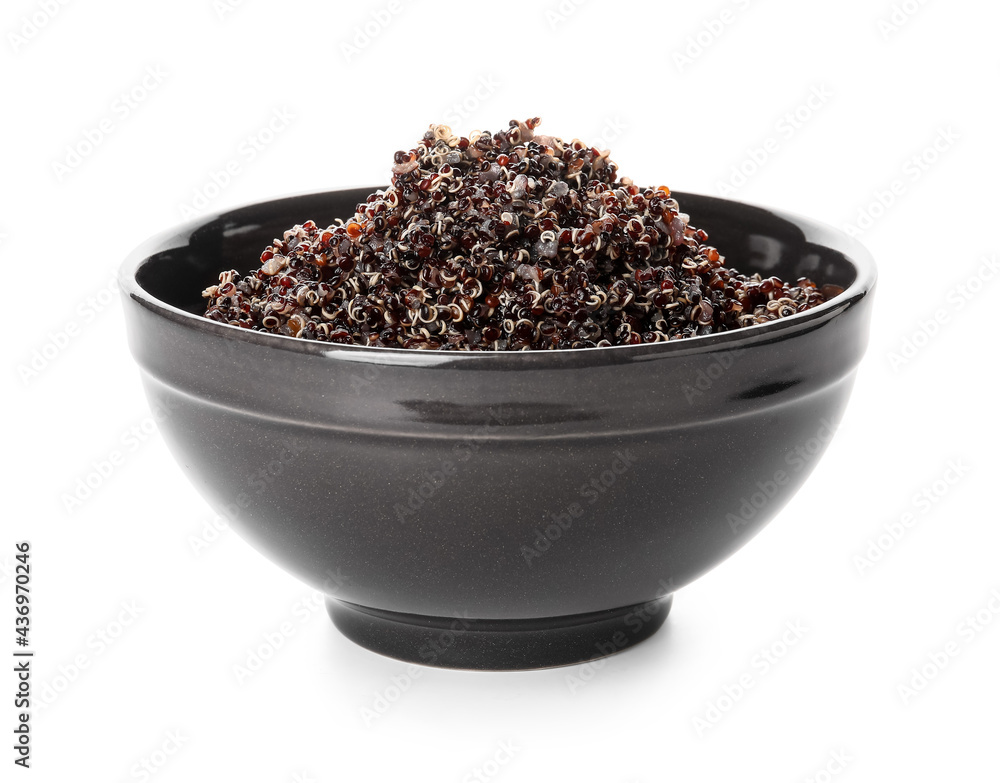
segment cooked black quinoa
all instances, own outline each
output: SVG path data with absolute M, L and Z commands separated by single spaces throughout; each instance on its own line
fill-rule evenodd
M 340 219 L 324 230 L 310 220 L 287 231 L 261 254 L 261 268 L 241 278 L 234 269 L 220 274 L 219 283 L 205 290 L 207 318 L 241 327 L 314 340 L 370 346 L 458 350 L 568 349 L 648 343 L 716 333 L 786 317 L 819 304 L 841 290 L 801 278 L 793 284 L 731 270 L 703 231 L 692 226 L 667 187 L 641 188 L 625 177 L 618 179 L 616 164 L 603 152 L 582 143 L 534 133 L 539 119 L 511 122 L 507 131 L 458 137 L 445 125 L 432 125 L 414 150 L 395 152 L 391 187 L 371 194 L 346 223 Z

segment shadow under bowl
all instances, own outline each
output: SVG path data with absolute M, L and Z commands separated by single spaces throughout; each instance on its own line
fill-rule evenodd
M 129 342 L 164 438 L 194 485 L 245 539 L 283 567 L 326 594 L 330 615 L 343 634 L 369 649 L 407 661 L 448 667 L 496 670 L 546 667 L 580 662 L 629 648 L 654 633 L 667 616 L 672 593 L 730 556 L 765 525 L 799 488 L 822 454 L 845 408 L 868 335 L 875 265 L 864 247 L 838 230 L 783 212 L 696 194 L 674 194 L 692 220 L 740 271 L 841 285 L 845 293 L 814 309 L 761 326 L 667 343 L 576 350 L 521 352 L 441 352 L 334 345 L 244 330 L 204 319 L 200 292 L 228 268 L 247 271 L 275 235 L 310 218 L 323 225 L 351 214 L 371 188 L 315 193 L 267 201 L 201 218 L 147 241 L 126 260 L 120 273 Z

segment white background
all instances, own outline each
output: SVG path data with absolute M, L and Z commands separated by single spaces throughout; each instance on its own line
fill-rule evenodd
M 509 781 L 826 780 L 987 780 L 997 776 L 1000 616 L 996 488 L 996 303 L 1000 290 L 986 259 L 997 259 L 998 107 L 997 5 L 986 1 L 618 3 L 281 2 L 66 3 L 8 0 L 0 18 L 2 79 L 0 249 L 5 285 L 5 515 L 2 628 L 12 629 L 13 540 L 30 539 L 34 550 L 34 766 L 11 780 L 463 781 L 484 768 Z M 749 200 L 854 228 L 876 257 L 880 274 L 870 346 L 843 426 L 808 483 L 763 533 L 732 559 L 678 594 L 666 626 L 648 642 L 596 666 L 502 674 L 423 669 L 415 680 L 405 664 L 366 652 L 339 635 L 309 591 L 226 530 L 207 543 L 215 517 L 184 479 L 154 428 L 126 342 L 112 275 L 130 248 L 185 216 L 292 192 L 386 183 L 393 151 L 412 148 L 430 122 L 445 121 L 464 133 L 536 115 L 543 117 L 542 131 L 610 147 L 624 174 L 640 182 Z M 236 669 L 287 622 L 291 632 L 267 663 L 241 682 Z M 70 505 L 78 484 L 115 450 L 123 459 L 87 499 Z M 294 115 L 250 160 L 247 137 L 261 137 L 275 111 Z M 778 650 L 787 622 L 807 630 L 765 669 L 760 650 Z M 235 160 L 240 170 L 224 188 L 210 188 L 211 176 Z M 905 697 L 901 690 L 925 664 L 934 677 Z M 3 697 L 3 736 L 10 738 L 15 709 Z M 507 764 L 489 765 L 506 741 L 516 748 Z M 928 658 L 950 645 L 946 667 L 936 673 Z M 111 130 L 89 151 L 85 142 L 102 123 Z M 943 483 L 950 462 L 961 467 L 957 481 Z M 2 751 L 5 781 L 14 752 Z

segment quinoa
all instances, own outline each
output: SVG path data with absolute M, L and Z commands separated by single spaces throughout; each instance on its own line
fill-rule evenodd
M 432 125 L 413 150 L 395 152 L 390 187 L 371 193 L 350 218 L 322 228 L 311 220 L 290 228 L 261 253 L 259 268 L 244 276 L 231 269 L 204 291 L 209 319 L 253 330 L 327 342 L 382 347 L 472 351 L 588 348 L 659 342 L 722 332 L 787 317 L 815 306 L 843 290 L 800 278 L 793 283 L 731 269 L 703 230 L 695 228 L 667 187 L 639 187 L 619 172 L 608 153 L 582 143 L 536 133 L 539 118 L 510 122 L 507 131 L 456 136 L 446 125 Z

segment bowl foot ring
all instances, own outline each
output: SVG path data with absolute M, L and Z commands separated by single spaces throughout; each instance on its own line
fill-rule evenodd
M 327 609 L 335 625 L 348 639 L 369 650 L 404 661 L 437 667 L 496 671 L 546 668 L 574 664 L 605 657 L 632 647 L 653 635 L 662 625 L 671 607 L 672 594 L 640 604 L 597 612 L 550 618 L 479 620 L 457 615 L 453 617 L 433 617 L 375 609 L 328 598 Z

